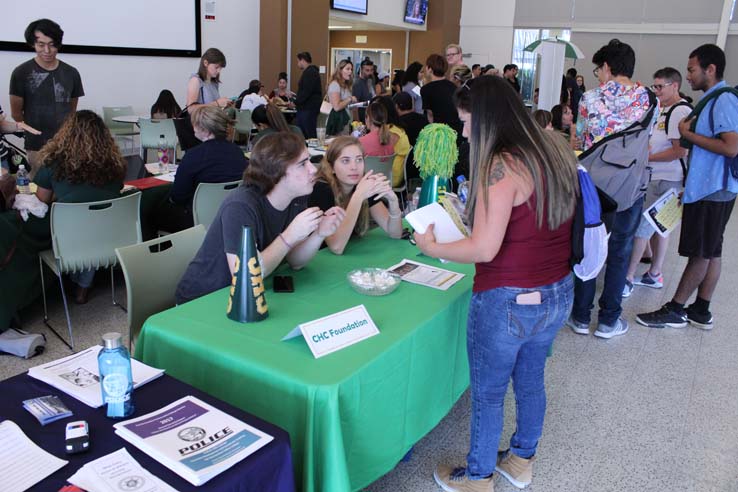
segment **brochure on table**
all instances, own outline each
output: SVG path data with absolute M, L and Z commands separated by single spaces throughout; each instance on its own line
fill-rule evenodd
M 407 259 L 403 259 L 400 263 L 388 268 L 387 271 L 397 274 L 405 281 L 445 291 L 462 279 L 466 275 L 420 263 Z
M 0 469 L 0 489 L 4 492 L 23 492 L 69 463 L 46 452 L 29 439 L 15 422 L 8 420 L 0 422 Z
M 667 237 L 677 226 L 681 222 L 682 214 L 682 206 L 676 189 L 671 188 L 660 197 L 649 207 L 643 213 L 643 215 L 661 237 Z
M 29 376 L 41 380 L 92 407 L 97 408 L 103 405 L 97 356 L 103 346 L 97 345 L 85 350 L 61 359 L 31 368 L 28 372 Z M 153 368 L 131 358 L 132 373 L 135 389 L 160 376 L 165 372 L 160 369 Z
M 378 328 L 369 315 L 364 305 L 360 305 L 305 323 L 301 324 L 285 336 L 282 341 L 288 340 L 302 335 L 315 358 L 318 358 L 347 347 L 379 333 Z
M 199 486 L 236 464 L 271 441 L 273 437 L 213 407 L 193 396 L 186 396 L 159 410 L 140 417 L 115 424 L 116 434 L 137 447 L 194 485 Z
M 124 447 L 117 451 L 90 462 L 81 467 L 68 481 L 74 485 L 88 492 L 115 492 L 126 491 L 149 492 L 176 492 L 176 490 L 145 469 L 129 454 Z

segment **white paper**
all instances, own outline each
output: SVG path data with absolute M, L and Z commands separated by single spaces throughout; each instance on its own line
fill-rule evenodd
M 125 448 L 121 449 L 84 465 L 73 476 L 68 479 L 69 482 L 89 492 L 117 492 L 124 491 L 149 492 L 176 492 L 176 490 L 157 477 L 146 470 L 129 454 Z
M 176 171 L 172 172 L 170 172 L 163 174 L 157 175 L 156 178 L 157 179 L 168 182 L 174 182 L 176 173 Z
M 282 340 L 286 340 L 302 335 L 316 359 L 359 342 L 370 337 L 377 335 L 379 331 L 376 325 L 369 315 L 364 305 L 359 305 L 300 325 L 285 336 Z
M 403 261 L 387 269 L 387 271 L 400 275 L 402 280 L 444 291 L 448 289 L 462 279 L 466 275 L 455 272 L 412 261 L 404 258 Z
M 41 380 L 92 407 L 97 408 L 103 406 L 97 356 L 103 346 L 98 345 L 64 358 L 31 368 L 28 372 L 29 376 Z M 160 369 L 153 368 L 131 358 L 132 374 L 135 388 L 161 376 L 165 372 Z
M 421 87 L 418 85 L 416 85 L 412 90 L 417 96 L 421 96 Z
M 167 170 L 163 173 L 160 166 L 158 162 L 154 163 L 149 163 L 145 164 L 146 171 L 153 175 L 158 176 L 159 175 L 174 172 L 175 174 L 179 166 L 176 164 L 167 164 Z M 163 178 L 158 178 L 161 179 Z
M 661 237 L 668 237 L 671 232 L 676 228 L 681 221 L 682 213 L 682 205 L 679 199 L 678 193 L 675 188 L 671 188 L 657 199 L 653 204 L 644 210 L 643 216 Z
M 434 233 L 437 243 L 448 243 L 457 241 L 465 238 L 465 236 L 453 220 L 445 208 L 438 203 L 435 202 L 418 209 L 410 213 L 405 217 L 408 222 L 415 230 L 421 234 L 425 233 L 427 228 L 430 224 L 434 224 Z
M 0 423 L 0 480 L 0 487 L 3 492 L 22 492 L 44 479 L 68 463 L 48 453 L 39 447 L 25 435 L 18 425 L 8 419 Z
M 193 396 L 186 396 L 167 406 L 143 416 L 115 424 L 116 434 L 137 447 L 156 460 L 194 485 L 199 486 L 231 467 L 273 440 L 273 437 L 213 407 Z

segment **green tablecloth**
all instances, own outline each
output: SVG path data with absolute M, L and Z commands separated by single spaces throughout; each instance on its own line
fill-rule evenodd
M 445 292 L 404 282 L 393 294 L 381 298 L 357 295 L 346 282 L 346 272 L 359 267 L 388 267 L 407 257 L 438 266 L 438 261 L 426 257 L 416 258 L 417 249 L 406 241 L 387 239 L 381 230 L 374 230 L 361 240 L 352 240 L 343 256 L 333 256 L 326 248 L 302 271 L 294 272 L 295 294 L 266 292 L 270 318 L 259 323 L 239 324 L 226 318 L 227 288 L 151 317 L 145 325 L 136 346 L 136 357 L 217 397 L 288 430 L 291 437 L 297 481 L 304 491 L 348 491 L 362 488 L 392 469 L 408 450 L 446 415 L 469 384 L 465 334 L 473 271 L 472 265 L 447 264 L 442 267 L 468 274 L 465 278 Z M 299 323 L 305 322 L 364 303 L 381 334 L 316 360 L 301 337 L 284 342 L 279 340 Z

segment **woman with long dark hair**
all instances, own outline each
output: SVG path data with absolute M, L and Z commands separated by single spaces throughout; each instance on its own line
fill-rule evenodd
M 177 116 L 181 112 L 181 108 L 178 104 L 173 94 L 170 90 L 165 89 L 161 91 L 157 99 L 151 108 L 151 119 L 171 119 Z
M 573 282 L 570 271 L 571 229 L 578 191 L 577 164 L 574 154 L 558 136 L 541 128 L 533 121 L 516 92 L 505 79 L 494 77 L 481 77 L 470 90 L 460 89 L 457 94 L 457 106 L 464 134 L 470 141 L 471 185 L 466 211 L 472 227 L 471 236 L 452 243 L 436 243 L 431 225 L 425 234 L 414 234 L 418 246 L 425 255 L 463 263 L 475 263 L 476 270 L 467 328 L 467 344 L 470 372 L 472 404 L 471 444 L 465 468 L 439 464 L 433 475 L 446 491 L 492 490 L 492 474 L 496 470 L 521 489 L 531 482 L 533 461 L 542 430 L 546 404 L 544 374 L 547 353 L 558 331 L 565 323 L 573 303 Z M 516 430 L 510 441 L 510 448 L 498 457 L 498 444 L 502 432 L 504 399 L 511 377 L 517 404 Z
M 402 90 L 410 94 L 413 99 L 413 105 L 415 113 L 424 114 L 420 93 L 413 90 L 419 85 L 420 76 L 423 66 L 420 62 L 416 61 L 410 64 L 405 71 L 402 83 Z

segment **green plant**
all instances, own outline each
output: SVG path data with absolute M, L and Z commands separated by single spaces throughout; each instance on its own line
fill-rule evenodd
M 447 125 L 435 123 L 426 126 L 418 136 L 414 152 L 415 165 L 419 170 L 420 177 L 424 179 L 436 175 L 442 178 L 451 178 L 458 159 L 457 132 Z

